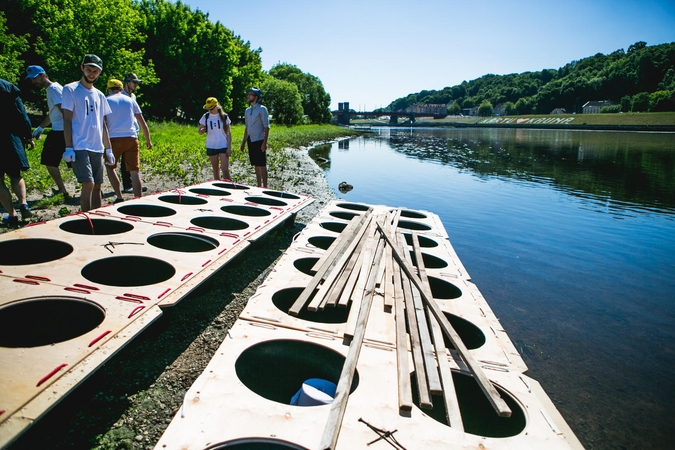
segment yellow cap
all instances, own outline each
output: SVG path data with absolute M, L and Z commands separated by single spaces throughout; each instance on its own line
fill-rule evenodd
M 123 85 L 121 81 L 117 79 L 110 79 L 107 83 L 107 89 L 115 88 L 122 89 L 123 89 Z
M 209 110 L 217 106 L 218 104 L 218 100 L 214 97 L 208 97 L 205 104 L 203 107 L 203 109 Z

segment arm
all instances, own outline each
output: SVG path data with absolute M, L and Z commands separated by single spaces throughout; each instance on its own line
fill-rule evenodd
M 104 148 L 107 149 L 111 149 L 112 147 L 109 135 L 107 123 L 107 116 L 105 116 L 103 122 L 103 140 Z
M 269 133 L 269 128 L 264 128 L 264 138 L 261 147 L 262 152 L 265 152 L 267 148 L 267 144 Z
M 226 123 L 224 129 L 227 141 L 227 145 L 228 149 L 227 154 L 230 155 L 232 150 L 232 141 L 230 125 Z
M 151 149 L 152 147 L 149 130 L 148 126 L 142 114 L 135 114 L 136 119 L 145 137 L 145 144 L 147 149 Z
M 248 129 L 246 126 L 242 142 L 240 148 L 241 151 L 243 151 L 245 147 L 245 143 L 247 142 L 248 138 Z
M 69 110 L 65 109 L 61 111 L 63 111 L 64 123 L 64 136 L 65 144 L 67 148 L 73 148 L 72 135 L 72 124 L 73 112 Z

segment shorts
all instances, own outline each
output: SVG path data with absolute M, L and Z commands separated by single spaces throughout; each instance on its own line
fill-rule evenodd
M 219 154 L 227 154 L 229 150 L 226 146 L 225 148 L 218 149 L 214 149 L 206 148 L 206 152 L 207 156 L 215 156 Z
M 99 185 L 103 183 L 103 161 L 104 157 L 103 153 L 99 153 L 85 150 L 75 151 L 76 158 L 72 165 L 73 171 L 79 183 L 92 182 Z
M 123 161 L 126 169 L 129 172 L 134 171 L 139 171 L 140 162 L 139 155 L 139 142 L 137 138 L 133 137 L 123 137 L 121 138 L 110 138 L 111 143 L 114 156 L 115 156 L 115 164 L 111 166 L 106 166 L 115 169 L 117 167 L 121 157 Z
M 55 131 L 53 130 L 47 133 L 41 156 L 41 164 L 47 166 L 58 167 L 60 163 L 66 147 L 63 131 Z
M 249 159 L 252 166 L 267 166 L 266 157 L 266 152 L 263 152 L 261 148 L 262 146 L 263 140 L 253 142 L 249 139 L 247 144 L 248 144 Z

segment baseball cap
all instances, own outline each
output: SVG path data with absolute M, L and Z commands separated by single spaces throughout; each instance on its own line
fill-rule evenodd
M 141 83 L 142 80 L 139 79 L 135 73 L 129 73 L 124 76 L 124 83 L 131 82 Z
M 122 89 L 123 89 L 123 85 L 121 81 L 117 79 L 112 78 L 108 80 L 107 85 L 107 89 L 115 88 Z
M 94 66 L 98 68 L 102 71 L 103 69 L 103 63 L 101 59 L 97 56 L 93 54 L 86 54 L 83 60 L 82 65 L 89 65 Z
M 46 73 L 44 69 L 40 66 L 36 65 L 32 65 L 27 67 L 26 72 L 27 74 L 26 79 L 33 79 L 37 77 L 38 75 Z
M 213 108 L 218 105 L 218 100 L 214 97 L 208 97 L 205 104 L 203 107 L 203 109 L 209 110 Z

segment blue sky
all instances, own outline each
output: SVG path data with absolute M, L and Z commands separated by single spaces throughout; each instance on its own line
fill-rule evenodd
M 218 21 L 256 48 L 262 48 L 263 69 L 268 70 L 279 62 L 289 63 L 319 78 L 332 99 L 331 108 L 337 110 L 337 103 L 347 101 L 354 110 L 369 110 L 386 106 L 395 99 L 423 90 L 441 89 L 488 74 L 506 74 L 560 67 L 571 61 L 601 53 L 607 54 L 641 40 L 650 45 L 675 42 L 675 0 L 613 0 L 563 0 L 460 1 L 450 0 L 345 0 L 337 1 L 315 0 L 259 0 L 251 2 L 224 0 L 184 0 L 184 4 L 208 13 L 211 21 Z

